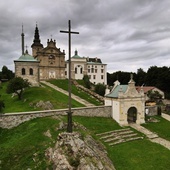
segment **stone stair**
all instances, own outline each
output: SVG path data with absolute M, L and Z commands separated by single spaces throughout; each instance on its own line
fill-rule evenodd
M 129 128 L 125 128 L 125 129 L 116 130 L 102 133 L 96 135 L 100 137 L 100 139 L 107 143 L 111 146 L 115 146 L 114 145 L 130 141 L 142 139 L 144 138 L 141 136 L 140 135 Z

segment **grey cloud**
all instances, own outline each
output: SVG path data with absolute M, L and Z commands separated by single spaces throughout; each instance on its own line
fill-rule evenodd
M 56 0 L 35 0 L 37 1 L 29 0 L 30 1 L 25 0 L 8 0 L 0 2 L 0 12 L 1 16 L 0 21 L 0 69 L 3 64 L 13 68 L 13 60 L 18 58 L 21 53 L 21 25 L 24 24 L 25 42 L 28 46 L 28 49 L 31 54 L 31 45 L 33 40 L 36 21 L 38 24 L 41 41 L 45 47 L 48 38 L 56 39 L 57 47 L 65 50 L 67 55 L 68 47 L 68 36 L 59 32 L 61 30 L 68 30 L 68 20 L 71 19 L 72 23 L 72 30 L 80 32 L 80 35 L 72 35 L 72 55 L 76 48 L 81 56 L 100 57 L 104 63 L 108 64 L 108 71 L 110 72 L 118 70 L 135 71 L 139 68 L 143 68 L 146 69 L 151 66 L 154 65 L 162 66 L 162 64 L 170 65 L 169 60 L 169 55 L 170 47 L 168 47 L 170 34 L 169 20 L 170 10 L 169 11 L 170 1 L 166 0 L 161 1 L 157 0 L 152 1 L 150 0 L 108 0 L 104 1 L 100 0 L 78 0 Z M 168 62 L 164 62 L 165 59 Z

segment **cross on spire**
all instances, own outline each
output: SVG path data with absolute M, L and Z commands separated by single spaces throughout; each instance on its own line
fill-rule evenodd
M 68 100 L 69 104 L 69 111 L 67 112 L 68 114 L 68 119 L 67 132 L 72 133 L 72 118 L 71 103 L 71 34 L 79 34 L 79 32 L 72 32 L 71 29 L 71 22 L 69 19 L 68 24 L 68 31 L 59 31 L 62 33 L 68 33 L 68 43 L 69 59 L 69 83 L 68 87 L 69 95 L 69 102 Z

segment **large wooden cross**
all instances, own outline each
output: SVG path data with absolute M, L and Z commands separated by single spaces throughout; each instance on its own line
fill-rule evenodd
M 69 97 L 68 101 L 69 109 L 67 113 L 68 113 L 68 121 L 67 128 L 67 132 L 72 133 L 72 118 L 71 103 L 71 34 L 79 34 L 79 32 L 72 32 L 71 29 L 71 22 L 69 19 L 68 24 L 68 31 L 59 31 L 62 33 L 68 33 L 69 37 L 68 38 L 68 43 L 69 59 L 69 83 L 68 85 Z

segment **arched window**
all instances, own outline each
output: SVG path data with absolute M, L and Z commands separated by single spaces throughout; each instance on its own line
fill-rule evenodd
M 75 69 L 75 74 L 77 74 L 77 66 Z
M 30 75 L 33 75 L 33 69 L 31 67 L 29 71 Z
M 83 72 L 83 68 L 81 66 L 80 70 L 80 74 L 84 73 Z
M 22 68 L 21 73 L 22 71 L 22 75 L 25 75 L 25 68 Z

